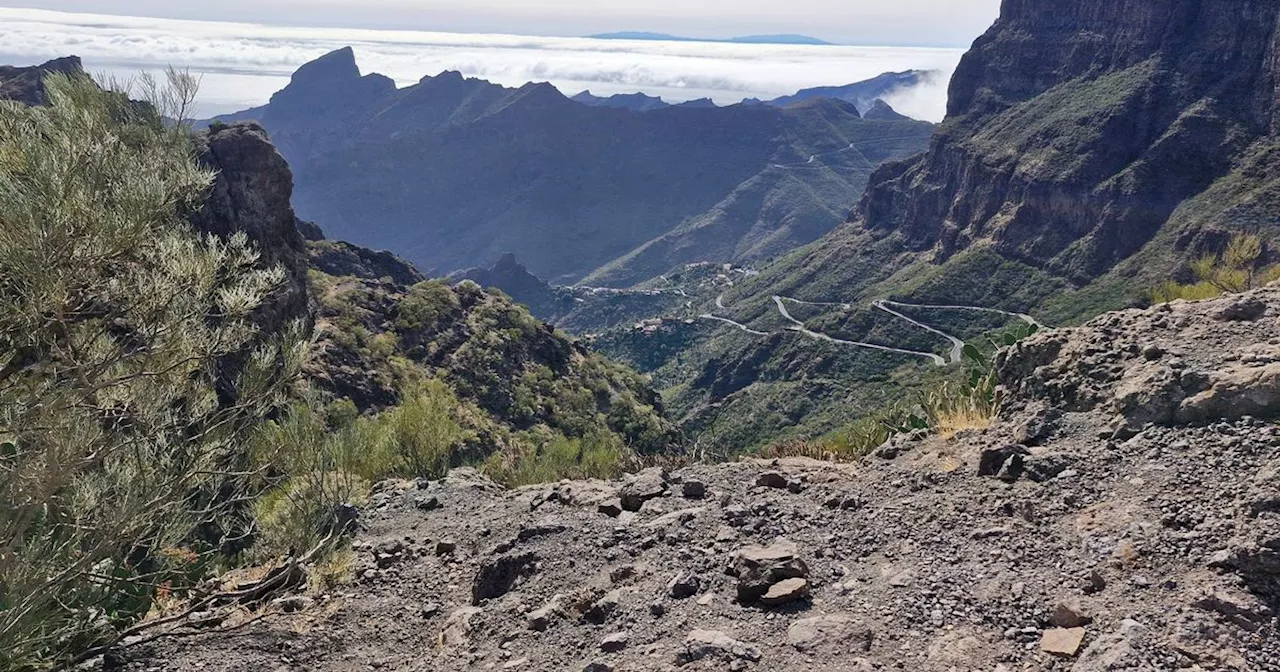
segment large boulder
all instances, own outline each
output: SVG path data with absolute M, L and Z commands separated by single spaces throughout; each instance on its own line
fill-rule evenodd
M 739 603 L 745 605 L 753 604 L 761 601 L 775 585 L 793 579 L 805 579 L 808 575 L 808 567 L 799 556 L 796 544 L 787 540 L 781 539 L 766 547 L 758 546 L 743 548 L 737 555 L 733 563 L 732 572 L 737 578 L 737 595 Z
M 658 468 L 650 468 L 636 474 L 632 480 L 621 488 L 620 493 L 621 508 L 627 511 L 638 512 L 646 501 L 662 496 L 667 492 L 669 478 L 665 470 Z

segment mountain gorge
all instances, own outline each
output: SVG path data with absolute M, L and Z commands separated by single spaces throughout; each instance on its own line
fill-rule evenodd
M 1215 248 L 1230 230 L 1256 229 L 1267 235 L 1275 219 L 1267 174 L 1275 144 L 1276 9 L 1271 2 L 1242 3 L 1234 13 L 1222 3 L 1164 1 L 1156 3 L 1110 3 L 1066 17 L 1035 2 L 1007 2 L 999 20 L 964 57 L 951 83 L 947 118 L 923 156 L 880 168 L 850 223 L 809 253 L 818 256 L 864 234 L 876 241 L 892 239 L 900 249 L 939 265 L 983 247 L 1003 258 L 1038 270 L 1069 287 L 1081 288 L 1099 279 L 1111 286 L 1144 272 L 1148 278 L 1179 271 L 1175 262 Z M 1164 264 L 1125 264 L 1130 259 L 1147 259 L 1162 252 Z M 1116 41 L 1102 36 L 1110 30 L 1124 37 Z
M 1000 17 L 956 69 L 947 119 L 936 128 L 900 117 L 888 106 L 818 97 L 772 105 L 658 107 L 643 98 L 571 101 L 545 84 L 509 89 L 448 72 L 401 90 L 388 77 L 361 74 L 349 49 L 305 65 L 268 105 L 193 131 L 161 96 L 143 103 L 91 81 L 75 57 L 0 73 L 0 672 L 159 672 L 164 670 L 613 672 L 706 671 L 1277 672 L 1280 661 L 1280 25 L 1276 0 L 1003 0 Z M 173 71 L 171 101 L 186 101 L 195 80 Z M 397 251 L 440 269 L 463 268 L 435 281 Z
M 802 316 L 815 328 L 836 337 L 894 347 L 910 342 L 872 302 L 886 298 L 921 304 L 975 306 L 1034 314 L 1048 324 L 1073 323 L 1112 309 L 1147 303 L 1149 290 L 1166 279 L 1193 280 L 1192 261 L 1222 252 L 1233 233 L 1253 233 L 1274 241 L 1280 210 L 1275 171 L 1276 8 L 1273 3 L 1186 2 L 1057 4 L 1007 1 L 999 19 L 962 60 L 950 86 L 949 112 L 924 154 L 879 167 L 847 223 L 723 291 L 726 310 L 705 309 L 765 333 L 779 325 L 775 295 L 851 308 L 821 310 Z M 725 325 L 690 352 L 662 364 L 654 374 L 670 388 L 672 406 L 701 432 L 731 431 L 730 443 L 807 424 L 801 434 L 833 430 L 840 408 L 866 412 L 905 391 L 899 386 L 927 375 L 909 357 L 816 344 L 799 353 L 792 337 L 755 337 Z M 933 311 L 933 324 L 967 339 L 981 336 L 963 314 Z M 613 354 L 638 363 L 645 344 L 627 341 Z M 852 361 L 814 371 L 815 346 L 821 362 L 845 356 Z
M 401 90 L 381 75 L 360 76 L 352 49 L 343 49 L 302 67 L 267 106 L 227 117 L 260 120 L 299 176 L 295 205 L 304 218 L 321 220 L 331 235 L 363 245 L 395 251 L 421 267 L 441 273 L 488 264 L 506 252 L 516 252 L 534 274 L 563 284 L 590 277 L 593 283 L 625 287 L 691 261 L 731 261 L 769 257 L 818 238 L 844 217 L 873 169 L 881 163 L 920 151 L 932 131 L 932 125 L 900 118 L 863 119 L 855 106 L 828 98 L 786 108 L 742 105 L 722 108 L 679 106 L 643 112 L 575 103 L 545 83 L 510 89 L 447 72 Z

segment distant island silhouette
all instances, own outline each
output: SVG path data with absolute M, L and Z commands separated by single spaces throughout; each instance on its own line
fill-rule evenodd
M 592 39 L 667 41 L 694 42 L 732 43 L 745 44 L 774 44 L 797 45 L 829 46 L 833 43 L 807 36 L 791 34 L 763 35 L 744 36 L 725 39 L 699 38 L 684 37 L 661 33 L 634 31 L 618 32 L 590 35 Z

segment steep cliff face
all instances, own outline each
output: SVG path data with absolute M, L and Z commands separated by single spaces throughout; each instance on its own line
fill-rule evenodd
M 963 59 L 951 83 L 948 119 L 924 156 L 879 169 L 856 215 L 869 230 L 900 232 L 910 250 L 935 250 L 942 259 L 979 241 L 991 240 L 1004 256 L 1042 266 L 1077 282 L 1095 277 L 1148 243 L 1181 204 L 1232 171 L 1251 144 L 1272 141 L 1279 128 L 1276 120 L 1279 4 L 1268 0 L 1005 0 L 1000 18 Z

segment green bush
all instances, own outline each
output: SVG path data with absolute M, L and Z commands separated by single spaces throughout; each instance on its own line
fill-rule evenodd
M 227 529 L 226 517 L 239 511 L 248 495 L 242 479 L 226 475 L 243 469 L 249 429 L 276 406 L 298 373 L 304 343 L 297 337 L 262 345 L 251 315 L 284 280 L 281 269 L 263 270 L 243 234 L 225 241 L 193 234 L 182 215 L 199 207 L 213 176 L 196 165 L 188 128 L 164 123 L 161 115 L 182 119 L 195 87 L 192 78 L 171 72 L 169 89 L 150 87 L 153 105 L 132 103 L 125 95 L 103 91 L 85 76 L 46 78 L 49 105 L 35 108 L 0 102 L 0 444 L 0 670 L 28 670 L 66 661 L 89 645 L 110 641 L 116 628 L 144 614 L 158 585 L 173 578 L 171 558 L 189 558 L 215 550 L 220 539 L 203 539 L 194 532 Z
M 449 387 L 439 380 L 430 379 L 407 395 L 402 405 L 384 414 L 379 419 L 387 430 L 393 465 L 388 475 L 434 478 L 442 477 L 455 463 L 456 456 L 471 435 L 457 422 L 460 402 Z
M 344 532 L 342 516 L 344 505 L 359 505 L 366 499 L 371 480 L 385 470 L 382 427 L 366 419 L 350 419 L 347 406 L 336 402 L 322 413 L 316 400 L 294 405 L 282 418 L 265 424 L 255 436 L 253 455 L 255 464 L 267 481 L 264 492 L 254 505 L 256 527 L 255 556 L 263 559 L 287 554 L 308 552 L 325 543 L 336 542 Z
M 763 454 L 768 457 L 799 457 L 835 461 L 852 461 L 864 457 L 896 435 L 919 429 L 928 429 L 928 425 L 920 416 L 904 406 L 893 406 L 873 413 L 816 440 L 788 440 L 773 444 L 764 450 Z
M 265 476 L 268 486 L 254 507 L 258 533 L 254 549 L 258 558 L 305 552 L 337 542 L 347 530 L 343 527 L 348 505 L 357 507 L 365 501 L 372 484 L 388 478 L 442 477 L 459 459 L 460 450 L 472 436 L 457 420 L 462 405 L 441 381 L 431 379 L 419 382 L 404 393 L 403 403 L 376 416 L 359 417 L 350 401 L 340 399 L 325 406 L 316 398 L 294 406 L 281 418 L 266 424 L 256 435 L 254 454 L 256 466 Z
M 398 331 L 408 336 L 411 342 L 421 342 L 424 338 L 436 333 L 445 325 L 457 319 L 462 309 L 457 294 L 446 284 L 439 281 L 427 281 L 414 286 L 399 303 L 395 326 Z
M 496 481 L 508 487 L 517 487 L 533 484 L 554 482 L 565 479 L 611 479 L 620 476 L 631 464 L 633 455 L 615 434 L 594 433 L 578 438 L 570 438 L 559 435 L 548 437 L 529 433 L 521 438 L 513 449 L 495 454 L 484 465 L 484 472 Z

